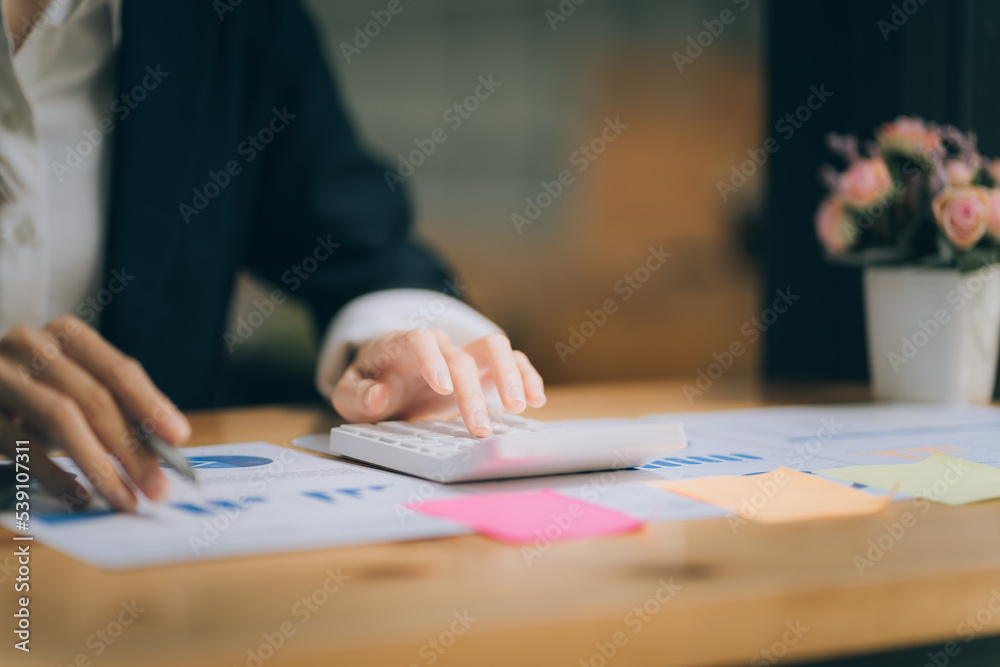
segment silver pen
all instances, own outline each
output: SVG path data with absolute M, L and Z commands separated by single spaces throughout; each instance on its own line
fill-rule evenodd
M 172 446 L 153 434 L 146 434 L 142 439 L 152 453 L 162 459 L 165 463 L 191 482 L 197 484 L 198 479 L 193 469 L 185 457 L 180 453 L 178 449 Z

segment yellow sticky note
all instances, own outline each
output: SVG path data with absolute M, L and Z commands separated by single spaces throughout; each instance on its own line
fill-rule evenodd
M 915 463 L 847 467 L 818 471 L 820 475 L 881 488 L 891 488 L 897 484 L 901 493 L 915 496 L 950 505 L 958 505 L 1000 497 L 1000 469 L 958 458 L 942 453 L 935 453 L 923 461 Z
M 652 482 L 653 486 L 712 504 L 737 514 L 744 519 L 770 524 L 836 517 L 874 514 L 886 509 L 891 497 L 874 497 L 858 490 L 806 473 L 781 467 L 774 471 L 758 475 L 742 476 L 711 477 L 674 481 Z

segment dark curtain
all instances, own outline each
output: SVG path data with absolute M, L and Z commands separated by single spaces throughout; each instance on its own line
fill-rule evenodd
M 901 114 L 914 115 L 977 132 L 983 155 L 1000 156 L 1000 40 L 1000 3 L 983 0 L 842 0 L 836 3 L 770 0 L 767 9 L 768 136 L 774 136 L 781 146 L 770 158 L 764 233 L 765 303 L 771 303 L 777 289 L 789 289 L 801 298 L 768 329 L 763 372 L 770 379 L 867 379 L 867 366 L 860 270 L 826 265 L 814 234 L 813 215 L 824 191 L 816 175 L 820 163 L 836 161 L 824 146 L 829 131 L 848 132 L 868 140 L 877 126 Z M 777 125 L 807 101 L 812 86 L 825 86 L 832 96 L 788 137 L 788 124 Z

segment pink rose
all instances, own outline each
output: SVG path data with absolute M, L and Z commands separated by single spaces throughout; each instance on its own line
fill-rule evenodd
M 880 202 L 884 205 L 890 204 L 893 187 L 893 182 L 887 166 L 884 161 L 878 158 L 855 161 L 838 178 L 837 186 L 840 193 L 849 205 L 859 210 L 868 208 L 874 204 Z
M 929 159 L 933 156 L 941 153 L 943 149 L 941 133 L 936 129 L 930 128 L 917 118 L 901 116 L 892 122 L 884 124 L 876 133 L 877 142 L 883 150 L 900 153 L 907 156 Z
M 988 192 L 985 188 L 974 186 L 966 186 L 955 188 L 946 188 L 933 199 L 932 208 L 936 220 L 950 242 L 961 251 L 971 249 L 983 236 L 987 229 L 987 223 L 992 209 Z
M 823 246 L 829 254 L 839 254 L 849 249 L 857 236 L 857 229 L 856 222 L 838 197 L 829 196 L 821 205 L 816 214 L 815 220 L 817 235 Z
M 1000 189 L 992 188 L 987 191 L 987 196 L 990 206 L 987 221 L 987 231 L 995 240 L 1000 241 Z
M 976 173 L 975 169 L 967 163 L 960 160 L 948 160 L 945 164 L 945 168 L 950 186 L 955 187 L 970 185 L 975 177 Z

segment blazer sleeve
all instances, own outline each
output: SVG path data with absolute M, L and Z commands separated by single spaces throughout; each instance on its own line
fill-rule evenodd
M 440 262 L 410 236 L 411 211 L 403 185 L 386 177 L 393 173 L 363 150 L 342 104 L 312 24 L 298 0 L 271 1 L 267 25 L 262 32 L 269 38 L 260 42 L 257 71 L 262 73 L 255 106 L 264 109 L 259 128 L 280 127 L 271 143 L 261 149 L 258 159 L 263 161 L 246 254 L 248 268 L 288 291 L 306 299 L 313 307 L 321 328 L 351 299 L 373 291 L 396 288 L 418 288 L 447 291 L 447 274 Z M 259 104 L 264 97 L 272 104 Z

